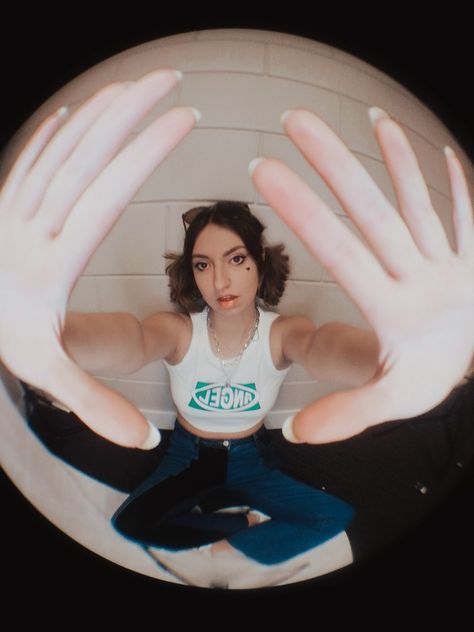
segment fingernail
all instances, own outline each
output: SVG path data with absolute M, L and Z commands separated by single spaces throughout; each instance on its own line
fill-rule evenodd
M 68 115 L 69 109 L 67 106 L 62 106 L 56 111 L 56 115 L 60 118 L 63 119 Z
M 371 121 L 372 127 L 375 127 L 376 122 L 380 119 L 385 118 L 390 119 L 390 116 L 382 109 L 379 107 L 375 106 L 370 108 L 369 107 L 368 113 L 369 111 L 369 116 Z
M 287 110 L 281 115 L 280 120 L 281 124 L 283 125 L 286 120 L 290 114 L 291 114 L 292 110 Z
M 141 82 L 150 82 L 154 85 L 157 80 L 158 83 L 163 82 L 164 78 L 168 76 L 172 73 L 175 74 L 176 78 L 180 81 L 182 80 L 183 76 L 182 72 L 174 68 L 168 67 L 161 67 L 148 72 L 137 79 L 134 83 Z
M 149 431 L 146 440 L 138 447 L 143 450 L 148 450 L 152 449 L 156 447 L 160 444 L 161 440 L 161 434 L 157 427 L 152 424 L 149 420 L 147 420 L 149 427 Z
M 202 117 L 201 112 L 197 109 L 193 107 L 190 107 L 190 108 L 193 112 L 194 115 L 196 119 L 196 122 L 198 122 L 200 121 Z
M 286 440 L 292 443 L 303 443 L 303 441 L 299 440 L 296 436 L 293 431 L 293 421 L 296 415 L 292 415 L 286 419 L 282 426 L 282 433 Z
M 248 167 L 249 175 L 251 176 L 254 174 L 253 173 L 258 165 L 266 159 L 262 158 L 255 158 L 249 163 Z
M 455 153 L 452 149 L 451 147 L 447 146 L 444 147 L 444 152 L 447 158 L 448 157 L 455 157 Z

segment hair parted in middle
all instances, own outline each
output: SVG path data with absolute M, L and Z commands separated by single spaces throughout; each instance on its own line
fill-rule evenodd
M 241 202 L 219 201 L 209 206 L 196 207 L 183 214 L 183 222 L 186 227 L 186 220 L 189 219 L 184 241 L 182 254 L 166 252 L 164 256 L 169 262 L 165 269 L 169 277 L 170 297 L 171 302 L 176 303 L 186 313 L 202 311 L 206 305 L 195 282 L 192 264 L 192 255 L 195 243 L 200 232 L 210 223 L 227 228 L 239 235 L 258 268 L 259 284 L 257 295 L 266 306 L 277 306 L 283 293 L 290 271 L 288 255 L 284 254 L 284 245 L 280 243 L 272 246 L 267 246 L 263 237 L 264 225 L 252 214 L 248 205 Z

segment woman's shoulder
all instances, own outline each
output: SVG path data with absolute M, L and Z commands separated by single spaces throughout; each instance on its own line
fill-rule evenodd
M 153 314 L 141 322 L 144 339 L 145 353 L 145 359 L 146 363 L 159 359 L 164 359 L 173 363 L 175 356 L 180 356 L 183 347 L 191 336 L 192 328 L 192 322 L 189 314 L 169 311 L 161 311 Z
M 162 331 L 165 329 L 174 330 L 179 333 L 190 325 L 191 320 L 188 314 L 184 313 L 168 311 L 159 311 L 149 316 L 141 322 L 143 326 Z
M 268 312 L 274 315 L 272 326 L 272 328 L 287 335 L 293 333 L 306 332 L 315 328 L 313 321 L 308 317 L 300 315 L 283 315 L 272 312 Z
M 200 321 L 207 316 L 204 310 L 200 312 L 180 313 L 170 313 L 176 324 L 176 330 L 178 333 L 178 338 L 174 354 L 166 361 L 171 365 L 178 364 L 183 360 L 187 353 L 191 344 L 195 327 L 198 326 Z
M 305 345 L 315 330 L 316 326 L 311 319 L 305 316 L 297 315 L 284 316 L 279 314 L 272 323 L 271 332 L 271 344 L 274 354 L 282 358 L 278 364 L 284 364 L 290 361 L 294 361 L 294 355 L 296 350 Z
M 302 316 L 288 316 L 276 314 L 271 324 L 270 335 L 270 346 L 273 362 L 276 368 L 280 370 L 289 367 L 293 361 L 291 350 L 303 336 L 307 336 L 316 328 L 309 318 Z

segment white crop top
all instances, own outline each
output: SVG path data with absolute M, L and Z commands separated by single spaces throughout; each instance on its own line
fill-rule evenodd
M 164 362 L 169 374 L 172 398 L 177 408 L 189 423 L 201 431 L 218 433 L 223 432 L 236 433 L 250 429 L 260 421 L 274 405 L 281 385 L 291 367 L 280 370 L 276 369 L 271 356 L 270 343 L 270 330 L 272 322 L 278 317 L 277 313 L 263 310 L 258 306 L 260 317 L 258 331 L 244 352 L 238 366 L 233 374 L 230 386 L 226 388 L 224 375 L 218 358 L 211 349 L 207 325 L 207 308 L 198 313 L 190 313 L 193 330 L 190 346 L 181 362 L 175 365 Z

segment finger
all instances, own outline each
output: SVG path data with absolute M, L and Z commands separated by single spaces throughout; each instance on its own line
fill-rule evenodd
M 183 107 L 170 110 L 154 122 L 147 128 L 117 156 L 113 160 L 81 197 L 70 214 L 57 240 L 60 251 L 64 256 L 64 261 L 69 270 L 69 280 L 74 280 L 84 267 L 92 254 L 105 237 L 128 203 L 151 174 L 192 129 L 196 123 L 196 114 L 193 108 Z
M 443 226 L 432 205 L 429 193 L 415 154 L 404 132 L 399 125 L 378 108 L 373 108 L 381 114 L 375 122 L 375 132 L 386 165 L 392 180 L 399 204 L 399 210 L 420 252 L 429 259 L 436 260 L 443 258 L 451 252 L 448 240 Z
M 381 297 L 390 295 L 394 281 L 386 273 L 378 261 L 368 249 L 335 215 L 316 194 L 285 165 L 281 161 L 265 159 L 254 169 L 252 176 L 255 187 L 306 247 L 321 263 L 352 299 L 370 322 L 383 321 L 384 302 Z
M 65 405 L 81 419 L 81 421 L 97 434 L 114 443 L 123 446 L 133 448 L 144 447 L 150 433 L 150 426 L 147 420 L 133 404 L 116 391 L 105 386 L 85 372 L 65 355 L 51 372 L 52 376 L 46 390 Z
M 446 147 L 445 149 L 453 207 L 453 221 L 455 236 L 457 253 L 462 257 L 474 254 L 474 227 L 473 210 L 468 188 L 463 168 L 461 163 L 455 153 L 450 147 Z
M 125 140 L 138 122 L 177 84 L 178 78 L 174 70 L 161 70 L 145 76 L 117 97 L 97 119 L 81 140 L 68 159 L 55 176 L 42 202 L 37 214 L 37 219 L 48 232 L 56 234 L 60 231 L 67 215 L 79 197 L 117 153 Z
M 65 113 L 65 108 L 60 108 L 57 112 L 47 117 L 36 130 L 28 141 L 13 165 L 2 187 L 0 202 L 0 209 L 6 209 L 8 205 L 14 197 L 31 167 L 43 150 L 50 139 L 59 127 Z
M 331 189 L 390 275 L 397 279 L 407 275 L 419 261 L 420 256 L 408 230 L 399 216 L 364 168 L 342 141 L 322 120 L 313 113 L 305 110 L 294 110 L 288 115 L 284 122 L 285 131 L 308 161 L 318 172 Z
M 20 183 L 21 187 L 11 211 L 17 217 L 28 219 L 34 216 L 52 179 L 86 132 L 97 118 L 120 93 L 127 89 L 127 85 L 118 83 L 106 86 L 83 104 L 70 118 L 66 125 L 64 125 L 52 139 Z

